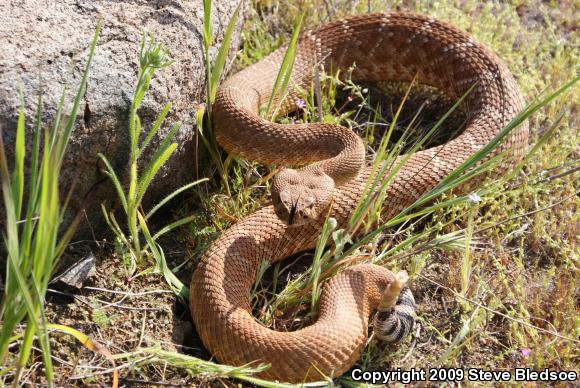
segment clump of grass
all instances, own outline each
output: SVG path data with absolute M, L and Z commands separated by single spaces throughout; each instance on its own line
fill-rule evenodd
M 279 104 L 284 100 L 291 77 L 296 54 L 298 38 L 301 30 L 303 18 L 303 14 L 301 14 L 296 21 L 290 41 L 288 45 L 278 73 L 275 81 L 266 107 L 263 111 L 263 115 L 270 115 L 270 120 L 275 122 L 279 108 Z M 272 104 L 277 101 L 276 107 L 272 110 Z
M 245 23 L 242 32 L 242 48 L 236 57 L 235 64 L 235 68 L 244 68 L 260 60 L 272 52 L 283 44 L 284 38 L 281 34 L 272 34 L 268 29 L 268 24 L 258 17 L 259 10 L 254 7 L 247 7 L 244 19 L 253 21 L 250 23 Z
M 224 216 L 225 222 L 217 221 L 211 229 L 215 231 L 224 229 L 232 222 L 251 211 L 256 209 L 264 200 L 267 195 L 268 178 L 274 174 L 256 163 L 240 160 L 231 154 L 225 157 L 215 141 L 211 116 L 212 108 L 221 79 L 227 54 L 230 46 L 233 29 L 237 21 L 241 4 L 237 7 L 229 22 L 213 66 L 210 59 L 210 52 L 213 42 L 213 34 L 211 28 L 211 1 L 205 0 L 204 5 L 204 23 L 203 38 L 204 56 L 206 64 L 206 104 L 199 108 L 196 115 L 198 132 L 211 160 L 211 167 L 216 169 L 224 195 L 216 195 L 212 197 L 204 196 L 200 198 L 202 205 L 214 209 L 218 213 Z M 297 18 L 291 43 L 276 81 L 276 86 L 272 91 L 267 108 L 262 106 L 262 114 L 268 113 L 275 116 L 279 108 L 277 104 L 282 100 L 278 95 L 284 95 L 289 83 L 295 54 L 293 51 L 300 31 L 301 19 Z M 252 194 L 257 187 L 261 195 L 257 198 Z
M 133 352 L 114 355 L 114 359 L 123 359 L 131 362 L 133 366 L 137 367 L 143 365 L 154 363 L 161 363 L 177 367 L 185 371 L 192 376 L 196 376 L 205 379 L 228 378 L 232 378 L 243 381 L 250 384 L 268 388 L 277 388 L 310 387 L 321 386 L 321 384 L 283 384 L 269 381 L 255 377 L 254 375 L 267 369 L 268 365 L 261 364 L 256 366 L 252 365 L 233 366 L 223 365 L 193 357 L 179 353 L 166 351 L 159 348 L 143 348 Z
M 267 184 L 264 178 L 269 175 L 268 169 L 251 162 L 243 161 L 231 156 L 225 156 L 215 140 L 211 112 L 222 76 L 234 29 L 237 22 L 242 3 L 240 2 L 228 24 L 213 64 L 211 60 L 210 51 L 214 44 L 214 39 L 211 24 L 212 1 L 204 0 L 203 54 L 205 59 L 206 91 L 206 102 L 199 107 L 196 113 L 196 124 L 199 136 L 210 158 L 210 163 L 206 164 L 205 175 L 210 176 L 217 175 L 216 188 L 221 189 L 223 193 L 200 195 L 199 200 L 201 206 L 221 216 L 208 224 L 207 217 L 200 215 L 192 225 L 191 232 L 202 245 L 206 247 L 208 235 L 215 236 L 245 214 L 257 208 L 262 200 L 267 194 L 265 188 Z M 257 192 L 260 194 L 261 199 L 256 199 L 255 195 L 250 195 Z
M 143 170 L 142 174 L 138 174 L 140 158 L 158 132 L 171 108 L 171 104 L 167 103 L 141 142 L 142 128 L 138 110 L 148 90 L 152 77 L 156 71 L 172 65 L 172 61 L 168 59 L 166 50 L 150 36 L 144 35 L 141 42 L 139 57 L 139 69 L 138 78 L 130 110 L 129 131 L 131 148 L 130 157 L 130 170 L 128 187 L 125 192 L 120 180 L 106 156 L 99 154 L 106 167 L 105 172 L 114 185 L 126 216 L 129 234 L 127 236 L 116 219 L 114 213 L 107 211 L 104 204 L 101 205 L 105 220 L 126 252 L 122 252 L 123 260 L 130 275 L 134 275 L 138 267 L 143 264 L 144 258 L 152 256 L 156 263 L 155 270 L 162 273 L 172 290 L 183 298 L 187 299 L 187 288 L 167 266 L 163 249 L 156 241 L 159 237 L 175 228 L 191 221 L 193 217 L 185 217 L 165 226 L 153 236 L 150 232 L 146 222 L 163 206 L 177 195 L 203 181 L 199 180 L 185 185 L 171 193 L 145 214 L 142 209 L 142 201 L 155 176 L 177 148 L 177 143 L 171 142 L 182 124 L 175 122 Z M 147 246 L 142 246 L 140 236 L 142 232 Z M 143 272 L 151 272 L 148 268 Z
M 35 338 L 40 345 L 47 384 L 51 386 L 54 376 L 44 308 L 44 299 L 49 282 L 58 262 L 80 219 L 78 216 L 63 232 L 61 225 L 67 204 L 61 205 L 59 195 L 59 177 L 66 148 L 72 133 L 80 104 L 85 91 L 89 71 L 100 30 L 100 22 L 94 34 L 81 82 L 78 88 L 71 112 L 63 123 L 64 92 L 57 111 L 54 128 L 42 130 L 42 89 L 39 93 L 29 172 L 29 183 L 25 185 L 25 162 L 26 154 L 24 96 L 20 96 L 21 102 L 16 131 L 14 171 L 10 174 L 4 146 L 0 132 L 0 172 L 2 179 L 2 190 L 6 216 L 5 242 L 7 255 L 7 267 L 0 311 L 0 358 L 4 363 L 8 358 L 8 348 L 11 342 L 10 338 L 22 321 L 26 319 L 26 327 L 19 346 L 19 354 L 12 384 L 18 386 L 21 372 L 29 360 Z
M 206 102 L 205 106 L 200 106 L 196 114 L 196 123 L 198 131 L 204 145 L 210 156 L 213 163 L 216 167 L 223 186 L 229 197 L 231 193 L 228 174 L 231 159 L 224 161 L 214 136 L 211 117 L 212 111 L 212 106 L 215 100 L 218 88 L 222 75 L 227 57 L 230 47 L 233 31 L 236 24 L 242 2 L 239 3 L 226 28 L 223 40 L 219 48 L 214 64 L 211 64 L 210 49 L 213 44 L 213 34 L 211 20 L 212 0 L 204 0 L 203 44 L 203 53 L 205 60 L 206 86 Z

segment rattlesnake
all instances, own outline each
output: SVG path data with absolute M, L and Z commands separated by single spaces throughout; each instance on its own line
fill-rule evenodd
M 345 227 L 372 170 L 364 165 L 364 148 L 360 139 L 350 130 L 334 124 L 275 124 L 259 117 L 259 108 L 267 103 L 286 49 L 281 48 L 259 62 L 234 75 L 221 85 L 212 111 L 217 141 L 228 151 L 259 162 L 283 165 L 307 165 L 297 170 L 286 168 L 275 177 L 272 186 L 272 206 L 266 206 L 235 224 L 213 243 L 202 258 L 191 283 L 190 305 L 196 328 L 205 346 L 222 362 L 234 365 L 260 362 L 272 364 L 261 377 L 289 382 L 320 380 L 324 376 L 340 376 L 357 361 L 366 343 L 369 317 L 377 307 L 387 286 L 393 284 L 394 274 L 378 265 L 352 265 L 329 280 L 320 299 L 318 317 L 312 325 L 293 332 L 281 332 L 268 329 L 253 318 L 248 296 L 263 259 L 273 263 L 298 252 L 313 248 L 326 216 L 333 216 L 341 227 Z M 353 79 L 368 81 L 390 80 L 410 82 L 415 77 L 422 83 L 439 89 L 452 99 L 458 99 L 474 86 L 460 106 L 467 118 L 464 131 L 456 138 L 440 146 L 420 151 L 411 156 L 389 186 L 383 212 L 383 219 L 389 219 L 437 185 L 444 177 L 492 139 L 523 107 L 524 102 L 517 85 L 506 66 L 493 54 L 466 33 L 433 18 L 409 13 L 359 15 L 334 22 L 302 35 L 298 43 L 290 88 L 310 87 L 315 60 L 327 69 L 348 69 L 354 65 Z M 506 150 L 516 159 L 522 155 L 527 144 L 528 126 L 523 122 L 493 154 Z M 281 113 L 296 109 L 295 95 L 291 92 L 281 103 Z

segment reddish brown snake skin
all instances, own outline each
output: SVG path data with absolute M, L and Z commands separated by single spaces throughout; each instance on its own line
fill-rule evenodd
M 218 142 L 228 151 L 257 161 L 282 165 L 309 165 L 299 170 L 289 169 L 275 178 L 272 197 L 277 209 L 266 206 L 235 224 L 213 243 L 201 260 L 191 282 L 190 305 L 196 328 L 206 347 L 223 363 L 240 365 L 258 361 L 272 365 L 261 377 L 288 382 L 322 380 L 317 370 L 328 376 L 340 376 L 358 360 L 367 340 L 369 316 L 376 309 L 384 289 L 393 280 L 393 274 L 385 268 L 369 264 L 353 266 L 339 273 L 326 284 L 319 305 L 319 316 L 314 324 L 294 332 L 277 332 L 265 327 L 253 318 L 248 298 L 259 266 L 264 259 L 274 263 L 298 252 L 313 248 L 329 204 L 339 227 L 344 227 L 359 200 L 370 170 L 364 166 L 364 151 L 361 140 L 350 130 L 337 125 L 317 124 L 280 125 L 264 120 L 258 116 L 259 107 L 267 103 L 285 51 L 282 47 L 264 59 L 229 78 L 220 87 L 213 112 L 215 130 Z M 472 86 L 477 85 L 460 106 L 467 118 L 464 131 L 457 137 L 443 145 L 417 152 L 406 163 L 389 188 L 384 207 L 384 219 L 392 217 L 432 188 L 467 158 L 492 140 L 503 126 L 522 110 L 524 102 L 517 85 L 506 66 L 493 54 L 466 33 L 443 22 L 421 15 L 406 13 L 360 15 L 327 24 L 314 31 L 303 34 L 299 42 L 291 83 L 300 86 L 310 85 L 315 57 L 322 61 L 325 69 L 347 69 L 356 63 L 352 79 L 368 81 L 389 80 L 410 82 L 416 75 L 420 83 L 435 87 L 456 101 Z M 525 123 L 518 127 L 493 154 L 509 149 L 515 157 L 506 159 L 506 165 L 522 155 L 527 145 L 528 127 Z M 295 94 L 285 99 L 282 112 L 294 109 Z

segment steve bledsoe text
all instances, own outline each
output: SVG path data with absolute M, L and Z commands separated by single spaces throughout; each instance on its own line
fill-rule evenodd
M 578 371 L 557 371 L 546 369 L 540 371 L 536 371 L 529 368 L 516 368 L 512 370 L 488 370 L 477 368 L 432 368 L 427 370 L 412 368 L 408 370 L 403 370 L 400 368 L 393 370 L 384 370 L 364 371 L 359 368 L 356 368 L 351 371 L 351 378 L 355 381 L 369 382 L 373 384 L 385 384 L 391 382 L 399 382 L 405 384 L 416 382 L 425 381 L 435 382 L 452 381 L 492 382 L 507 382 L 511 381 L 520 382 L 575 382 L 578 378 Z

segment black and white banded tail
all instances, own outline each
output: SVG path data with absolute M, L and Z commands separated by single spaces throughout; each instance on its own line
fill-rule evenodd
M 411 291 L 407 286 L 401 290 L 395 305 L 391 308 L 377 312 L 373 320 L 374 332 L 376 337 L 386 342 L 398 342 L 405 338 L 410 333 L 414 326 L 416 317 L 416 307 L 415 300 Z

